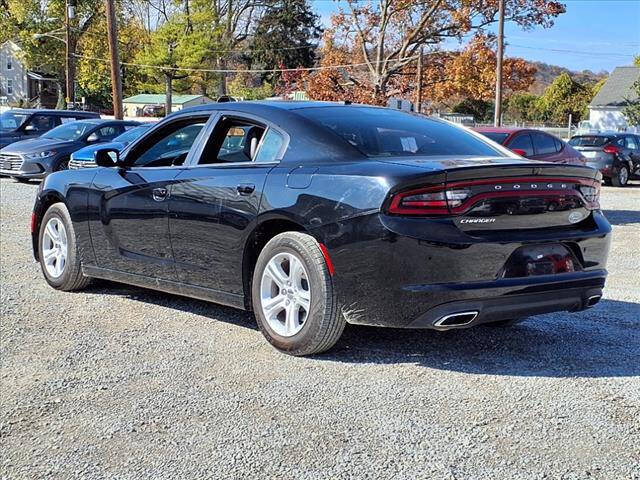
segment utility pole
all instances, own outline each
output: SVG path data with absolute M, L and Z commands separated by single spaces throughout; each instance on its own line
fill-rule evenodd
M 496 77 L 495 111 L 494 112 L 494 126 L 501 126 L 502 120 L 502 81 L 503 71 L 502 67 L 503 61 L 504 33 L 504 0 L 499 0 L 499 9 L 498 13 L 499 17 L 498 30 L 497 60 Z
M 74 89 L 73 61 L 72 54 L 73 56 L 71 41 L 71 27 L 70 22 L 75 16 L 75 12 L 74 7 L 70 4 L 70 0 L 65 0 L 65 33 L 66 55 L 65 66 L 66 74 L 65 78 L 66 84 L 66 103 L 65 107 L 69 109 L 69 105 L 75 100 Z
M 423 53 L 423 49 L 421 46 L 420 53 L 418 58 L 417 75 L 417 80 L 416 101 L 416 105 L 415 110 L 417 113 L 421 113 L 422 95 L 422 75 Z
M 105 0 L 105 7 L 107 22 L 107 28 L 110 59 L 111 78 L 112 84 L 113 110 L 115 119 L 123 119 L 122 92 L 122 84 L 117 37 L 117 22 L 115 14 L 114 0 Z

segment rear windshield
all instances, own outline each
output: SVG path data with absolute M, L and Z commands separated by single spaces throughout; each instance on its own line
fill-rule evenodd
M 354 106 L 344 107 L 326 107 L 304 108 L 295 111 L 301 115 L 332 131 L 364 154 L 371 157 L 404 156 L 440 156 L 454 155 L 477 156 L 506 156 L 469 132 L 440 120 L 428 118 L 391 109 Z
M 615 137 L 603 136 L 574 136 L 568 141 L 569 145 L 574 146 L 588 146 L 597 147 L 602 146 L 611 141 Z
M 490 132 L 478 132 L 480 133 L 484 136 L 497 143 L 501 144 L 505 141 L 509 134 L 508 133 Z

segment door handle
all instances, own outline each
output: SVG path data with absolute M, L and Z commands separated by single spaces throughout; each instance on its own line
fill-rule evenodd
M 152 195 L 154 200 L 160 202 L 166 200 L 168 197 L 168 189 L 166 188 L 160 187 L 162 188 L 156 188 L 152 190 Z
M 255 191 L 255 185 L 251 184 L 239 184 L 237 187 L 237 192 L 241 195 L 249 195 Z

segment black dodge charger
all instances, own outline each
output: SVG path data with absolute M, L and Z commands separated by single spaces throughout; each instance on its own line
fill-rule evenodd
M 327 351 L 339 339 L 346 323 L 445 330 L 482 324 L 509 325 L 533 315 L 556 311 L 581 311 L 598 303 L 605 281 L 611 228 L 599 208 L 600 173 L 591 168 L 525 160 L 479 135 L 444 121 L 382 108 L 319 102 L 243 102 L 198 106 L 169 116 L 121 152 L 106 148 L 96 151 L 97 168 L 59 172 L 48 176 L 40 187 L 32 218 L 33 248 L 47 282 L 56 289 L 75 290 L 86 287 L 92 278 L 102 278 L 252 310 L 263 334 L 277 349 L 297 356 Z

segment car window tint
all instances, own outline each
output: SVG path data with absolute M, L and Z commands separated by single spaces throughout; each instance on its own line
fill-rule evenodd
M 609 142 L 613 137 L 601 136 L 574 136 L 568 141 L 569 145 L 574 146 L 597 147 L 602 146 Z
M 532 134 L 536 155 L 546 155 L 556 153 L 556 147 L 555 143 L 554 138 L 544 133 L 540 132 L 535 132 Z
M 372 157 L 461 155 L 470 156 L 505 156 L 502 152 L 494 148 L 487 142 L 463 129 L 440 120 L 390 109 L 359 106 L 350 106 L 346 107 L 314 107 L 297 109 L 295 112 L 328 129 L 360 151 L 364 155 Z
M 626 139 L 627 148 L 631 149 L 636 150 L 638 149 L 638 145 L 637 140 L 636 138 L 632 136 L 628 136 Z
M 164 133 L 160 131 L 160 137 L 154 142 L 134 161 L 133 165 L 140 167 L 152 167 L 163 166 L 182 165 L 190 149 L 204 125 L 205 121 L 199 121 L 198 123 L 183 125 L 177 127 L 173 126 L 168 126 Z
M 497 143 L 502 144 L 506 140 L 509 135 L 508 133 L 490 132 L 478 132 L 480 133 L 484 136 Z
M 54 128 L 57 124 L 55 116 L 41 115 L 34 115 L 29 121 L 27 125 L 33 126 L 36 132 L 46 132 Z
M 265 127 L 256 124 L 252 121 L 248 121 L 233 117 L 223 117 L 218 122 L 206 146 L 200 159 L 199 164 L 251 162 L 256 157 L 259 144 L 265 131 Z
M 113 138 L 119 134 L 121 130 L 120 127 L 114 126 L 107 126 L 97 130 L 96 133 L 100 139 L 109 139 Z
M 517 136 L 509 143 L 508 148 L 512 149 L 519 149 L 524 151 L 526 156 L 533 156 L 534 154 L 533 144 L 531 138 L 530 134 L 521 134 Z
M 272 128 L 267 131 L 267 132 L 262 142 L 262 144 L 255 158 L 255 162 L 272 162 L 278 160 L 278 155 L 284 143 L 284 137 L 277 131 Z

